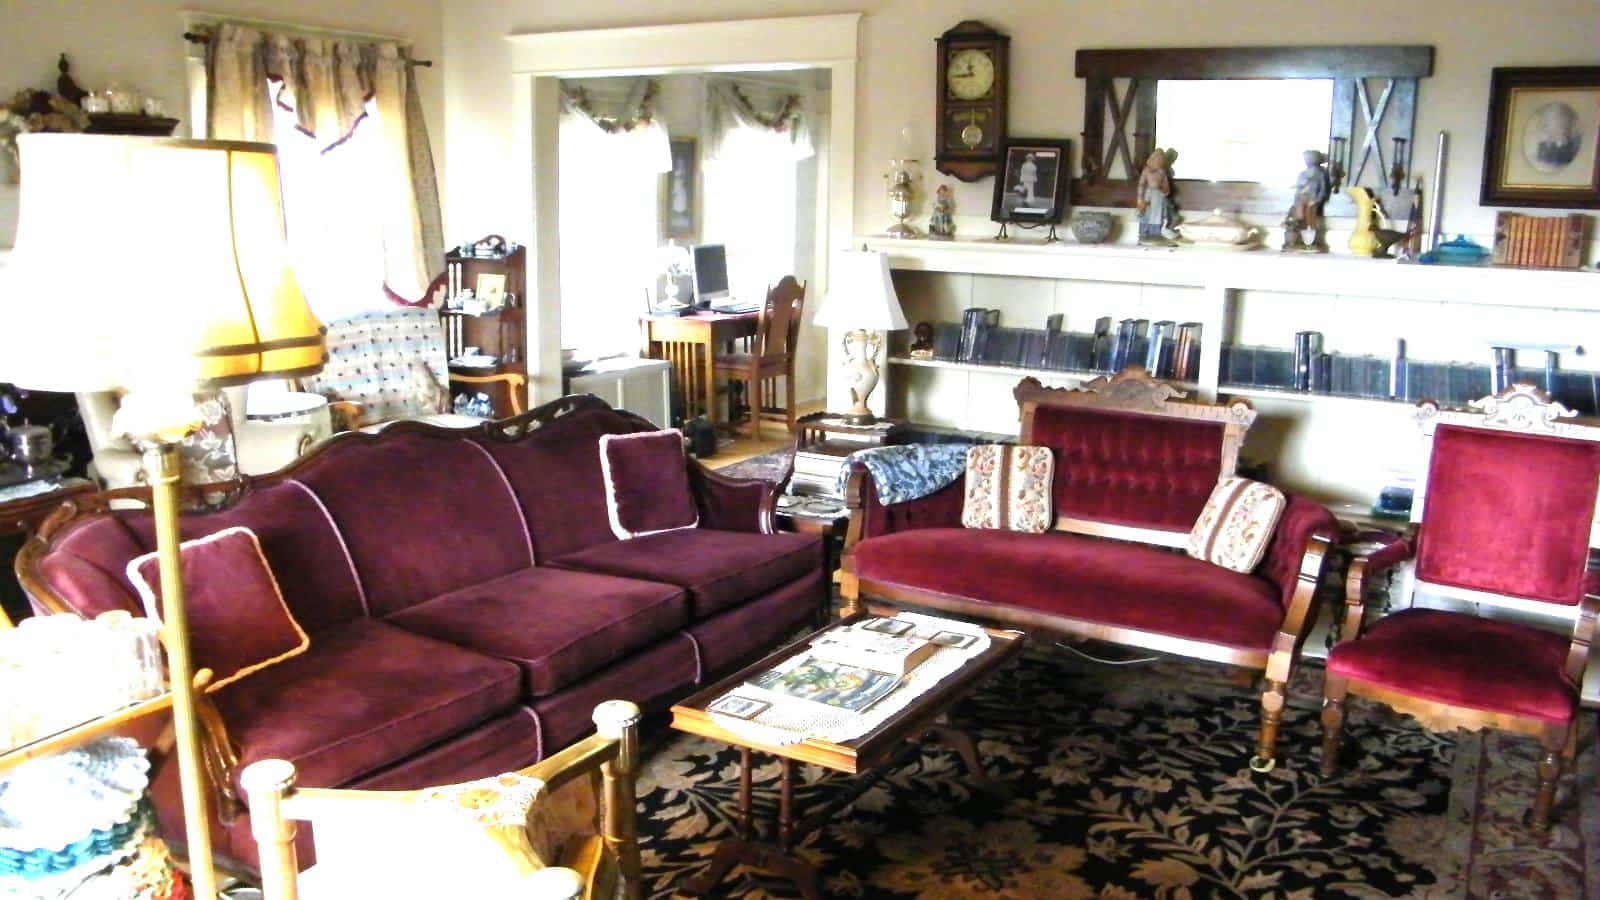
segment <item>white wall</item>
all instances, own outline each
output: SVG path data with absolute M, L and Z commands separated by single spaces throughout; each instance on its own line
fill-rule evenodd
M 435 67 L 419 72 L 419 87 L 441 170 L 444 147 L 443 87 L 446 76 L 442 55 L 443 0 L 208 0 L 186 3 L 175 0 L 102 0 L 95 2 L 60 0 L 3 0 L 0 4 L 0 94 L 7 99 L 21 88 L 55 89 L 57 53 L 67 52 L 76 82 L 89 91 L 114 83 L 163 100 L 170 114 L 181 119 L 177 135 L 190 135 L 185 59 L 188 51 L 180 11 L 188 9 L 310 26 L 392 35 L 413 41 L 417 58 L 435 60 Z M 0 249 L 12 245 L 15 226 L 16 187 L 0 185 Z
M 1083 82 L 1073 76 L 1073 55 L 1078 48 L 1290 44 L 1429 44 L 1436 48 L 1435 75 L 1421 83 L 1416 137 L 1421 171 L 1431 180 L 1432 139 L 1439 129 L 1450 131 L 1452 143 L 1443 221 L 1445 230 L 1484 234 L 1492 227 L 1493 211 L 1477 206 L 1490 68 L 1513 65 L 1593 64 L 1597 55 L 1600 6 L 1595 0 L 1466 0 L 1405 4 L 1382 0 L 1351 0 L 1336 4 L 1249 0 L 1180 5 L 1162 0 L 1048 0 L 979 4 L 949 0 L 672 0 L 590 0 L 582 5 L 551 4 L 534 0 L 466 0 L 451 3 L 445 24 L 445 45 L 451 64 L 446 83 L 446 145 L 449 152 L 447 219 L 450 233 L 492 231 L 511 219 L 495 181 L 511 161 L 509 51 L 503 37 L 516 33 L 862 11 L 856 159 L 856 231 L 880 231 L 887 222 L 881 176 L 889 158 L 899 154 L 899 129 L 910 124 L 920 147 L 931 147 L 935 70 L 933 38 L 965 17 L 976 17 L 1012 36 L 1010 131 L 1015 134 L 1077 138 L 1083 121 Z M 983 216 L 989 208 L 991 181 L 955 186 L 959 213 Z

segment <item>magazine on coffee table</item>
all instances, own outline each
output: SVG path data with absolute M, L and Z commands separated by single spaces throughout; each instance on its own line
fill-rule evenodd
M 862 712 L 887 695 L 900 683 L 901 677 L 887 673 L 819 658 L 808 654 L 795 657 L 749 680 L 748 684 L 781 696 L 809 701 L 853 712 Z

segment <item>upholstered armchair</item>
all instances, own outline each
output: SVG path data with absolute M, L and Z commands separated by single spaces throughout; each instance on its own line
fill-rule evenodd
M 336 430 L 370 430 L 399 420 L 419 420 L 446 427 L 474 426 L 481 420 L 452 413 L 450 382 L 471 384 L 507 381 L 514 403 L 526 381 L 521 374 L 453 375 L 448 371 L 445 336 L 438 312 L 427 308 L 397 307 L 330 321 L 326 330 L 327 363 L 319 374 L 299 379 L 300 389 L 328 397 Z
M 1328 655 L 1325 681 L 1323 771 L 1335 772 L 1347 695 L 1363 696 L 1414 717 L 1429 728 L 1499 729 L 1536 737 L 1543 748 L 1531 818 L 1534 828 L 1546 829 L 1558 777 L 1574 757 L 1581 684 L 1600 611 L 1599 580 L 1587 568 L 1591 548 L 1596 546 L 1595 511 L 1600 485 L 1600 429 L 1561 421 L 1572 414 L 1531 385 L 1519 384 L 1472 405 L 1478 412 L 1447 412 L 1426 401 L 1417 413 L 1428 447 L 1425 486 L 1413 504 L 1414 540 L 1398 540 L 1351 564 L 1340 639 Z M 1364 624 L 1366 584 L 1381 570 L 1414 559 L 1413 599 L 1423 594 L 1459 609 L 1411 607 Z M 1538 616 L 1557 624 L 1549 630 L 1510 619 Z
M 241 475 L 259 475 L 279 469 L 306 451 L 318 437 L 314 425 L 249 421 L 246 416 L 246 388 L 242 386 L 222 390 L 218 397 L 204 400 L 197 406 L 204 420 L 202 428 L 185 439 L 180 451 L 183 460 L 185 484 L 205 484 L 231 480 Z M 78 393 L 77 401 L 93 455 L 93 470 L 108 489 L 130 487 L 144 482 L 140 453 L 127 438 L 116 433 L 112 423 L 121 398 L 114 392 Z
M 597 733 L 524 770 L 465 783 L 414 791 L 377 791 L 294 788 L 295 766 L 280 759 L 261 760 L 243 770 L 241 782 L 249 801 L 252 833 L 259 845 L 264 900 L 286 900 L 365 896 L 424 897 L 525 897 L 531 900 L 570 900 L 623 897 L 634 900 L 641 896 L 634 793 L 639 707 L 615 699 L 601 704 L 593 711 Z M 294 841 L 299 820 L 314 824 L 317 863 L 301 874 Z

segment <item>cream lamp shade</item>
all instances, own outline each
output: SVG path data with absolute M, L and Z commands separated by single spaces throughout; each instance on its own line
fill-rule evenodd
M 907 329 L 908 324 L 901 307 L 891 278 L 887 253 L 867 250 L 847 250 L 836 254 L 830 274 L 830 287 L 812 323 L 823 328 L 874 331 L 890 331 Z
M 307 304 L 289 267 L 275 147 L 266 144 L 69 134 L 26 134 L 19 137 L 21 180 L 18 234 L 14 251 L 0 271 L 0 381 L 38 390 L 80 392 L 130 388 L 204 388 L 313 373 L 324 365 L 324 329 Z

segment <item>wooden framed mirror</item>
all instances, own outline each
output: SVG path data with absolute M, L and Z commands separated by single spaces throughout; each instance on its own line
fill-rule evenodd
M 1283 213 L 1289 209 L 1303 150 L 1326 152 L 1336 188 L 1326 208 L 1327 215 L 1354 216 L 1355 207 L 1343 189 L 1358 185 L 1372 189 L 1391 216 L 1403 217 L 1408 209 L 1417 151 L 1413 133 L 1419 80 L 1432 74 L 1432 46 L 1312 46 L 1079 50 L 1074 73 L 1085 80 L 1085 120 L 1080 177 L 1072 182 L 1072 203 L 1085 206 L 1134 207 L 1136 181 L 1143 162 L 1157 146 L 1176 148 L 1174 197 L 1189 212 L 1217 208 L 1250 213 Z

